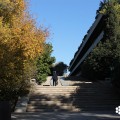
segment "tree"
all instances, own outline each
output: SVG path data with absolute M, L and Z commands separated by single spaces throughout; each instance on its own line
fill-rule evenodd
M 52 57 L 51 54 L 53 50 L 52 49 L 52 45 L 49 43 L 45 43 L 44 46 L 44 53 L 43 51 L 42 55 L 39 56 L 37 62 L 37 81 L 40 83 L 44 82 L 45 80 L 46 82 L 46 78 L 50 73 L 51 75 L 50 67 L 51 69 L 52 65 L 55 61 L 55 57 Z
M 64 63 L 63 62 L 59 62 L 59 63 L 54 64 L 51 70 L 54 71 L 58 72 L 57 73 L 57 75 L 62 76 L 64 72 L 64 70 L 66 70 L 68 66 Z
M 113 68 L 114 70 L 117 63 L 118 65 L 120 58 L 119 52 L 120 53 L 120 18 L 120 3 L 119 5 L 118 0 L 108 0 L 110 1 L 105 1 L 103 5 L 102 3 L 103 6 L 101 6 L 98 12 L 104 14 L 105 16 L 104 20 L 105 24 L 104 29 L 104 33 L 105 33 L 102 41 L 99 42 L 98 46 L 94 48 L 94 49 L 85 61 L 82 66 L 82 69 L 84 76 L 88 76 L 89 79 L 91 77 L 90 73 L 94 74 L 93 75 L 91 79 L 104 79 L 104 78 L 113 76 Z M 89 69 L 86 68 L 89 67 Z
M 109 8 L 108 10 L 109 18 L 108 22 L 107 22 L 109 26 L 108 25 L 106 30 L 110 36 L 109 37 L 110 40 L 112 41 L 112 40 L 114 41 L 113 44 L 114 62 L 113 60 L 112 65 L 112 82 L 113 84 L 118 90 L 120 93 L 120 74 L 119 76 L 120 70 L 120 1 L 118 0 L 114 0 L 110 2 Z M 114 11 L 111 10 L 114 9 Z
M 28 11 L 27 10 L 27 3 L 23 0 L 0 0 L 0 34 L 1 32 L 0 39 L 0 88 L 0 99 L 4 100 L 8 99 L 9 100 L 17 96 L 23 91 L 27 88 L 31 75 L 29 74 L 31 69 L 30 67 L 31 65 L 35 65 L 33 61 L 35 60 L 38 55 L 40 55 L 43 50 L 43 44 L 45 41 L 48 34 L 45 29 L 45 31 L 40 28 L 35 27 L 35 20 L 33 20 L 30 16 Z

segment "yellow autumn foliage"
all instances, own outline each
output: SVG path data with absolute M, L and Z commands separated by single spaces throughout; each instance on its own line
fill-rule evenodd
M 7 90 L 12 89 L 16 90 L 17 89 L 21 89 L 23 85 L 23 83 L 27 83 L 25 81 L 31 77 L 28 73 L 30 73 L 31 69 L 34 68 L 34 62 L 33 62 L 36 58 L 36 57 L 40 55 L 43 50 L 43 43 L 45 42 L 47 35 L 48 37 L 48 32 L 44 31 L 43 30 L 36 27 L 35 24 L 35 20 L 31 18 L 28 11 L 26 10 L 27 4 L 24 0 L 0 0 L 0 6 L 1 4 L 0 11 L 0 91 L 4 90 L 7 88 Z

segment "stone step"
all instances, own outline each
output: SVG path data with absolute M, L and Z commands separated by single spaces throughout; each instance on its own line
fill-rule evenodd
M 56 95 L 54 94 L 54 95 L 50 95 L 50 94 L 39 94 L 39 95 L 31 95 L 30 98 L 38 97 L 37 98 L 70 98 L 70 96 L 69 96 L 67 94 L 65 95 L 62 94 L 61 96 L 60 94 L 57 95 L 57 94 Z M 72 97 L 72 96 L 71 96 Z
M 48 90 L 55 91 L 74 91 L 78 89 L 38 89 L 33 91 L 50 91 Z
M 58 108 L 56 107 L 48 108 L 50 107 L 38 109 L 36 108 L 37 109 L 31 108 L 27 109 L 27 112 L 77 112 L 81 110 L 78 108 L 71 108 L 67 106 L 63 106 L 63 108 L 59 108 L 58 106 Z
M 54 109 L 52 108 L 57 109 L 70 109 L 75 107 L 73 106 L 68 104 L 64 105 L 60 104 L 62 105 L 52 104 L 46 105 L 48 104 L 44 105 L 40 105 L 34 106 L 30 105 L 26 108 L 29 109 Z
M 116 103 L 120 103 L 119 100 L 115 99 L 114 100 L 104 99 L 103 100 L 95 99 L 95 98 L 88 101 L 88 99 L 82 99 L 76 98 L 78 99 L 74 98 L 70 98 L 70 99 L 65 98 L 61 99 L 63 98 L 59 99 L 46 99 L 42 98 L 41 100 L 36 98 L 37 99 L 30 99 L 30 101 L 37 101 L 35 102 L 42 101 L 59 101 L 63 102 L 61 101 L 65 102 L 72 101 L 77 103 L 78 101 L 78 103 L 81 102 L 88 102 L 89 103 L 94 102 L 98 103 L 102 102 L 103 103 L 107 103 L 105 102 L 111 103 L 115 102 Z
M 72 105 L 70 101 L 65 102 L 55 101 L 42 101 L 34 102 L 36 101 L 31 101 L 30 103 L 29 101 L 29 106 L 33 106 L 31 105 L 35 106 L 46 105 L 55 105 L 59 106 L 66 105 Z
M 41 86 L 39 87 L 34 88 L 36 89 L 72 89 L 81 88 L 78 86 Z
M 77 87 L 73 88 L 63 88 L 59 87 L 61 88 L 57 87 L 53 88 L 49 87 L 48 88 L 44 87 L 40 88 L 35 88 L 35 90 L 72 90 L 79 89 Z M 81 89 L 82 89 L 82 88 L 81 87 Z
M 76 106 L 76 108 L 74 108 L 67 106 L 59 107 L 55 106 L 51 108 L 52 107 L 47 106 L 45 107 L 38 108 L 40 107 L 36 108 L 38 107 L 29 107 L 27 110 L 27 112 L 49 112 L 60 111 L 64 112 L 65 111 L 73 112 L 74 110 L 74 112 L 83 111 L 111 111 L 115 112 L 115 110 L 116 106 Z
M 79 112 L 80 110 L 76 108 L 77 109 L 58 109 L 52 108 L 54 109 L 28 109 L 27 112 L 36 112 L 34 113 L 39 112 Z
M 59 90 L 52 89 L 54 90 L 49 89 L 45 90 L 47 89 L 41 89 L 33 91 L 35 94 L 35 92 L 39 92 L 43 91 L 46 92 L 44 91 L 48 92 L 52 92 L 50 91 L 57 92 L 72 92 L 77 90 L 73 89 L 75 90 L 66 90 L 62 89 L 64 90 L 57 89 Z
M 37 93 L 33 94 L 32 92 L 31 96 L 48 96 L 48 97 L 52 95 L 55 96 L 60 96 L 58 95 L 66 97 L 64 96 L 84 96 L 82 97 L 86 96 L 90 97 L 88 96 L 93 96 L 102 97 L 100 96 L 106 97 L 107 95 L 108 98 L 112 97 L 116 98 L 120 98 L 119 96 L 114 95 L 110 93 L 102 93 L 88 92 L 77 93 L 63 92 L 49 92 L 51 93 L 43 92 L 39 92 L 41 93 Z
M 115 110 L 116 106 L 76 106 L 76 108 L 81 110 L 82 111 L 111 111 L 115 112 Z
M 30 94 L 38 94 L 43 92 L 46 93 L 71 93 L 76 94 L 74 93 L 78 94 L 78 93 L 82 94 L 86 93 L 87 94 L 88 93 L 93 94 L 91 93 L 98 94 L 103 94 L 101 95 L 106 94 L 110 94 L 115 96 L 117 94 L 113 94 L 115 93 L 108 91 L 104 91 L 106 92 L 102 91 L 101 92 L 99 91 L 94 91 L 96 90 L 90 91 L 86 91 L 88 90 L 82 91 L 83 90 L 77 91 L 47 91 L 43 90 L 45 91 L 39 90 L 41 91 L 36 91 Z
M 92 105 L 91 104 L 96 105 L 100 104 L 98 105 L 112 105 L 110 104 L 115 105 L 117 105 L 115 104 L 119 105 L 119 100 L 115 100 L 111 101 L 107 100 L 98 101 L 96 102 L 92 100 L 93 101 L 86 101 L 88 100 L 84 101 L 72 100 L 65 99 L 67 100 L 60 100 L 62 101 L 58 100 L 51 100 L 47 101 L 49 100 L 34 101 L 29 101 L 28 105 L 29 104 L 37 105 L 38 103 L 38 105 L 43 104 L 49 104 L 50 103 L 57 104 L 61 103 L 59 104 L 69 104 L 70 103 L 78 105 L 76 104 L 80 105 L 83 104 L 86 105 L 90 105 L 88 104 Z
M 47 87 L 52 88 L 75 88 L 80 86 L 42 86 L 38 85 L 38 86 L 35 87 L 37 88 L 41 88 L 43 87 L 46 88 L 44 87 L 49 88 Z
M 76 94 L 73 92 L 66 91 L 60 92 L 62 91 L 58 92 L 60 91 L 42 91 L 38 92 L 38 91 L 34 93 L 38 95 L 41 94 Z
M 80 89 L 85 90 L 83 89 L 90 90 L 108 90 L 112 88 L 108 88 L 94 87 L 90 87 L 92 88 L 88 87 L 75 87 L 71 88 L 57 87 L 52 87 L 54 88 L 48 87 L 43 87 L 39 88 L 35 88 L 35 90 L 82 90 Z
M 87 101 L 89 102 L 85 101 L 72 101 L 68 100 L 64 101 L 56 101 L 50 100 L 48 101 L 43 100 L 39 101 L 29 101 L 29 103 L 27 104 L 31 105 L 35 105 L 33 106 L 39 105 L 52 104 L 62 105 L 65 104 L 70 104 L 68 105 L 72 104 L 75 105 L 73 104 L 79 105 L 83 105 L 81 104 L 88 105 L 119 105 L 119 101 L 101 101 L 103 102 L 99 101 L 96 102 L 92 101 Z
M 78 95 L 70 95 L 72 96 L 68 95 L 64 96 L 59 95 L 61 96 L 57 95 L 56 96 L 51 94 L 48 96 L 43 95 L 45 96 L 31 96 L 29 100 L 39 100 L 37 99 L 42 100 L 40 99 L 49 100 L 55 100 L 53 99 L 57 100 L 68 99 L 74 100 L 72 99 L 77 100 L 85 100 L 89 101 L 87 100 L 92 101 L 90 100 L 95 101 L 93 100 L 101 101 L 108 100 L 106 101 L 111 101 L 118 100 L 119 102 L 120 99 L 116 98 L 110 98 L 113 96 L 109 97 L 106 97 L 106 96 L 102 98 L 101 96 L 84 96 L 80 95 L 82 96 Z M 52 95 L 52 97 L 49 96 Z
M 76 90 L 70 91 L 66 91 L 62 90 L 64 91 L 57 90 L 59 91 L 53 90 L 38 90 L 31 93 L 34 94 L 38 94 L 43 92 L 46 93 L 82 93 L 80 94 L 89 93 L 102 94 L 109 94 L 113 95 L 111 94 L 115 95 L 113 92 L 109 91 L 104 91 L 90 90 L 86 90 L 82 91 L 84 90 L 74 91 Z
M 59 93 L 57 94 L 61 93 L 59 94 L 63 93 L 74 94 L 82 94 L 93 95 L 91 94 L 100 95 L 107 95 L 118 96 L 116 94 L 112 94 L 114 93 L 107 91 L 109 92 L 105 92 L 101 91 L 102 92 L 94 91 L 37 91 L 33 93 L 30 94 L 33 95 L 38 95 L 43 93 L 44 95 L 44 93 L 47 94 Z M 119 97 L 120 97 L 120 96 L 119 95 Z
M 47 93 L 77 93 L 78 95 L 78 93 L 82 94 L 87 93 L 102 94 L 107 94 L 116 95 L 112 92 L 108 91 L 103 92 L 105 91 L 90 90 L 89 91 L 87 90 L 86 90 L 82 91 L 84 90 L 77 91 L 73 90 L 75 91 L 59 91 L 47 90 L 48 91 L 44 90 L 38 90 L 33 92 L 30 94 L 35 94 L 44 93 L 42 92 Z
M 52 101 L 58 102 L 58 101 L 62 103 L 64 103 L 72 101 L 74 99 L 69 99 L 66 98 L 62 99 L 40 99 L 42 100 L 38 99 L 29 99 L 31 100 L 27 103 L 36 102 L 42 102 L 45 101 L 43 102 Z
M 40 88 L 42 89 L 35 89 L 34 92 L 37 91 L 50 91 L 48 90 L 55 91 L 97 91 L 102 92 L 100 91 L 104 92 L 108 91 L 106 92 L 112 92 L 110 93 L 114 92 L 108 89 L 104 89 L 92 88 L 91 89 L 87 88 L 75 89 L 44 89 Z
M 76 99 L 72 101 L 74 102 L 72 103 L 78 103 L 79 105 L 79 103 L 83 104 L 87 103 L 88 104 L 92 103 L 96 104 L 100 103 L 98 104 L 116 104 L 120 103 L 120 101 L 118 99 L 112 100 L 105 99 L 103 100 L 97 100 L 96 102 L 96 99 L 92 100 L 87 101 L 89 100 L 84 100 Z
M 40 104 L 32 106 L 34 105 L 32 104 L 28 104 L 30 105 L 26 107 L 32 109 L 32 108 L 35 109 L 47 108 L 45 109 L 49 108 L 47 109 L 54 108 L 78 108 L 82 107 L 83 108 L 88 108 L 86 107 L 91 108 L 92 106 L 92 108 L 96 107 L 97 108 L 114 108 L 117 106 L 114 104 L 79 104 L 81 105 L 78 104 L 66 103 L 67 104 L 63 103 L 64 104 L 60 103 L 58 104 L 54 103 L 51 103 L 47 104 Z
M 61 86 L 60 87 L 58 86 L 53 87 L 49 86 L 44 86 L 42 87 L 37 87 L 34 89 L 78 89 L 79 88 L 80 89 L 82 87 L 75 86 L 71 87 L 73 86 L 69 87 L 71 86 L 67 87 L 63 86 L 65 87 Z
M 48 98 L 50 99 L 43 98 L 39 99 L 41 98 L 33 98 L 35 99 L 30 98 L 29 104 L 31 102 L 41 102 L 45 101 L 43 102 L 52 101 L 56 101 L 54 102 L 58 101 L 62 102 L 66 102 L 70 101 L 78 103 L 103 103 L 101 104 L 106 103 L 115 103 L 113 102 L 118 103 L 120 103 L 119 101 L 120 101 L 119 99 L 116 99 L 112 98 L 114 99 L 102 98 L 96 99 L 98 98 L 88 99 L 90 100 L 83 98 L 68 98 L 70 99 L 66 98 Z

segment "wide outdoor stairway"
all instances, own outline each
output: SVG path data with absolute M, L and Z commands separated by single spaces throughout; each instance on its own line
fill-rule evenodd
M 120 98 L 113 89 L 113 88 L 109 82 L 89 82 L 81 81 L 61 80 L 63 86 L 58 85 L 59 86 L 41 86 L 37 85 L 34 90 L 35 91 L 31 92 L 26 112 L 18 113 L 13 113 L 12 116 L 12 120 L 120 120 L 120 115 L 119 115 L 115 112 L 115 108 L 119 106 L 120 106 Z M 64 86 L 65 85 L 70 85 L 68 86 Z M 46 85 L 49 83 L 45 84 Z
M 115 108 L 119 106 L 120 106 L 120 98 L 113 89 L 109 82 L 93 82 L 95 83 L 89 82 L 81 83 L 77 84 L 77 86 L 36 86 L 35 90 L 30 94 L 30 97 L 29 102 L 27 108 L 27 112 L 61 112 L 59 111 L 63 112 L 67 111 L 68 112 L 91 112 L 95 111 L 109 112 L 115 113 Z
M 31 95 L 29 103 L 27 109 L 28 112 L 44 112 L 61 111 L 72 111 L 76 110 L 74 106 L 72 104 L 73 98 L 70 98 L 72 94 L 73 94 L 77 87 L 75 86 L 61 86 L 57 87 L 51 86 L 38 86 L 36 89 Z

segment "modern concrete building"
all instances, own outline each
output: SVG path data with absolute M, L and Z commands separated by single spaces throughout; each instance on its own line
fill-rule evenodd
M 81 65 L 82 63 L 93 49 L 99 42 L 99 41 L 103 39 L 104 31 L 103 32 L 104 24 L 104 16 L 103 14 L 99 14 L 96 18 L 95 21 L 91 27 L 88 31 L 87 33 L 83 39 L 83 40 L 80 46 L 75 54 L 73 59 L 71 60 L 69 68 L 70 73 L 69 76 L 73 76 L 80 75 L 81 73 Z

